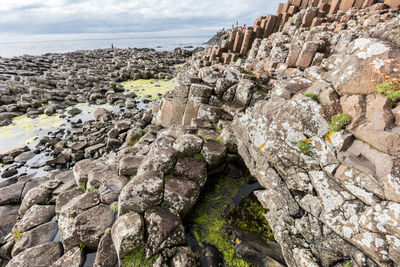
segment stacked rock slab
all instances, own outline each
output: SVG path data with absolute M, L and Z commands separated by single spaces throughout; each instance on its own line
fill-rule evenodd
M 273 33 L 282 31 L 285 24 L 289 21 L 296 20 L 295 14 L 302 12 L 302 19 L 298 26 L 307 28 L 322 25 L 329 25 L 332 21 L 336 20 L 335 15 L 345 12 L 351 9 L 355 9 L 371 7 L 380 1 L 372 0 L 334 0 L 330 1 L 326 0 L 299 0 L 295 1 L 289 0 L 288 2 L 279 4 L 276 15 L 261 16 L 255 20 L 253 27 L 239 28 L 231 32 L 230 41 L 225 43 L 208 48 L 208 52 L 206 57 L 210 62 L 215 61 L 227 64 L 233 62 L 234 57 L 246 57 L 255 38 L 266 38 Z M 397 9 L 400 5 L 400 0 L 386 0 L 380 5 L 374 7 L 382 9 L 384 5 L 393 9 Z

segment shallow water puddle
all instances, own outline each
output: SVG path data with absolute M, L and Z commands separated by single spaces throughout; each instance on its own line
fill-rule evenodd
M 164 94 L 170 90 L 174 89 L 175 83 L 175 79 L 170 80 L 156 79 L 138 79 L 138 80 L 123 82 L 122 85 L 127 91 L 136 93 L 136 95 L 140 97 L 146 96 L 150 95 L 152 100 L 153 99 L 160 96 Z
M 246 267 L 252 265 L 239 258 L 235 254 L 234 246 L 228 236 L 225 232 L 224 227 L 229 224 L 233 223 L 227 215 L 238 206 L 241 201 L 249 196 L 249 194 L 255 190 L 262 188 L 259 183 L 250 182 L 247 178 L 243 177 L 237 178 L 224 176 L 220 177 L 212 177 L 206 188 L 205 193 L 200 201 L 196 205 L 189 219 L 193 224 L 191 228 L 191 232 L 188 237 L 188 243 L 195 251 L 207 244 L 214 246 L 222 255 L 225 266 L 241 266 Z
M 0 127 L 0 154 L 25 145 L 33 146 L 38 142 L 40 137 L 46 136 L 49 131 L 53 131 L 62 126 L 69 127 L 71 120 L 75 122 L 80 119 L 83 121 L 92 120 L 94 119 L 93 112 L 99 108 L 104 108 L 110 111 L 115 111 L 119 108 L 109 105 L 89 105 L 85 103 L 74 105 L 83 112 L 71 118 L 66 116 L 65 117 L 59 114 L 48 116 L 43 114 L 35 118 L 29 118 L 25 115 L 16 117 L 12 120 L 13 124 L 6 126 Z M 66 109 L 71 109 L 72 107 Z

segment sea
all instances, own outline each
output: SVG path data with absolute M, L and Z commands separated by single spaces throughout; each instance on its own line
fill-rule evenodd
M 73 39 L 45 40 L 23 41 L 2 42 L 0 39 L 0 57 L 7 58 L 25 55 L 34 55 L 36 56 L 48 53 L 60 53 L 73 52 L 79 50 L 87 50 L 111 48 L 152 48 L 161 51 L 171 51 L 178 47 L 188 49 L 192 49 L 200 46 L 204 46 L 204 43 L 208 41 L 211 36 L 181 36 L 177 37 L 134 37 L 102 38 Z

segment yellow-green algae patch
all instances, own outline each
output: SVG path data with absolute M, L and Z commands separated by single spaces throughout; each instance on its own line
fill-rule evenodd
M 29 118 L 25 115 L 19 116 L 12 119 L 13 124 L 4 127 L 0 127 L 0 153 L 3 153 L 18 147 L 31 143 L 36 137 L 60 126 L 65 123 L 65 119 L 60 118 L 59 114 L 48 116 L 43 114 L 33 119 Z
M 0 154 L 11 150 L 21 146 L 31 144 L 37 137 L 44 136 L 47 132 L 55 130 L 63 124 L 68 122 L 65 118 L 61 118 L 59 113 L 49 116 L 42 114 L 35 118 L 28 118 L 25 114 L 12 119 L 12 124 L 4 127 L 0 127 Z M 89 105 L 85 103 L 82 103 L 72 106 L 82 110 L 82 113 L 73 118 L 77 119 L 87 120 L 94 119 L 92 114 L 96 109 L 101 108 L 109 110 L 116 109 L 116 107 L 108 104 L 100 105 Z M 67 110 L 71 109 L 73 107 L 69 107 Z
M 140 97 L 149 95 L 153 98 L 157 97 L 161 94 L 162 95 L 169 91 L 170 90 L 174 89 L 175 85 L 175 79 L 170 80 L 158 79 L 137 79 L 139 80 L 129 81 L 121 83 L 124 88 L 129 91 L 132 92 L 136 93 L 136 95 Z
M 227 177 L 222 177 L 217 179 L 211 190 L 207 192 L 203 199 L 196 205 L 194 213 L 191 216 L 191 220 L 195 222 L 195 228 L 193 233 L 199 245 L 206 243 L 213 245 L 223 254 L 226 266 L 233 266 L 242 267 L 252 266 L 251 264 L 239 258 L 235 255 L 235 249 L 226 232 L 222 229 L 223 225 L 229 224 L 224 215 L 225 210 L 230 206 L 233 205 L 232 198 L 239 193 L 241 185 L 245 184 L 245 178 L 238 179 Z

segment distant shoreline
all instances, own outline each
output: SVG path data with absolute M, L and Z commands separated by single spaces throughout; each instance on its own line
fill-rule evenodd
M 83 39 L 47 40 L 24 41 L 10 42 L 0 42 L 0 58 L 9 58 L 27 55 L 32 56 L 38 56 L 50 53 L 69 53 L 82 50 L 87 50 L 106 49 L 111 47 L 124 49 L 131 48 L 147 48 L 154 49 L 158 51 L 172 51 L 176 48 L 193 47 L 192 49 L 199 47 L 205 47 L 204 43 L 211 37 L 207 36 L 173 36 L 169 37 L 163 36 L 158 37 L 126 37 L 104 38 L 99 39 L 95 38 Z

